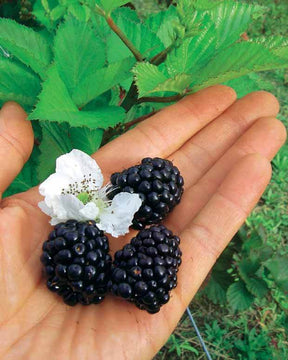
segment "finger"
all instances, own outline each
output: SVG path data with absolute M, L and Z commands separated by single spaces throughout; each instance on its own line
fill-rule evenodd
M 216 119 L 198 133 L 181 148 L 169 157 L 180 169 L 183 176 L 186 180 L 185 185 L 186 189 L 197 182 L 204 174 L 237 140 L 255 121 L 261 117 L 276 116 L 279 110 L 279 104 L 277 100 L 272 94 L 263 91 L 252 93 L 237 101 Z
M 2 194 L 21 170 L 23 166 L 30 156 L 33 146 L 33 142 L 34 140 L 32 127 L 30 122 L 26 120 L 26 114 L 22 108 L 17 104 L 13 102 L 7 102 L 2 108 L 0 112 L 0 161 L 1 165 L 0 180 L 0 199 Z
M 235 100 L 236 96 L 234 90 L 225 86 L 214 86 L 187 97 L 176 104 L 166 108 L 150 118 L 141 123 L 133 129 L 116 139 L 99 150 L 93 156 L 102 168 L 104 168 L 108 174 L 118 171 L 137 163 L 141 159 L 146 156 L 152 157 L 157 156 L 165 158 L 175 151 L 181 146 L 193 135 L 228 108 Z
M 172 213 L 168 220 L 168 225 L 178 232 L 182 230 L 210 199 L 232 167 L 236 163 L 249 154 L 257 153 L 266 157 L 269 161 L 273 158 L 279 149 L 284 143 L 286 139 L 286 130 L 283 124 L 275 118 L 264 118 L 256 121 L 250 129 L 245 133 L 242 136 L 204 176 L 189 189 L 185 189 L 184 195 L 180 204 L 177 208 L 177 212 Z
M 183 254 L 183 262 L 182 267 L 179 272 L 179 284 L 176 290 L 180 295 L 183 305 L 186 306 L 194 295 L 218 257 L 245 220 L 248 215 L 256 204 L 266 187 L 271 177 L 271 167 L 269 161 L 265 158 L 257 154 L 253 154 L 247 156 L 237 163 L 225 179 L 217 191 L 206 205 L 181 234 L 181 247 Z
M 191 136 L 218 116 L 230 106 L 236 100 L 236 95 L 234 90 L 226 86 L 219 85 L 205 89 L 187 97 L 175 104 L 164 109 L 159 113 L 144 121 L 134 128 L 101 148 L 92 156 L 97 162 L 102 170 L 107 181 L 112 173 L 121 170 L 137 163 L 146 156 L 152 156 L 167 157 L 188 140 Z M 31 204 L 36 205 L 41 199 L 37 187 L 30 190 L 21 196 L 30 202 Z

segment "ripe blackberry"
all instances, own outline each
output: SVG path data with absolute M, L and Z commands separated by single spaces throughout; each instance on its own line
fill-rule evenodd
M 113 191 L 111 197 L 120 192 L 138 193 L 143 201 L 139 210 L 135 215 L 133 221 L 133 227 L 136 229 L 142 229 L 149 224 L 159 224 L 165 217 L 180 201 L 183 191 L 184 180 L 177 167 L 175 167 L 171 161 L 158 158 L 144 158 L 140 164 L 129 168 L 120 173 L 113 173 L 110 179 L 112 185 L 117 186 L 116 191 Z
M 102 301 L 107 291 L 107 283 L 109 279 L 112 261 L 109 253 L 109 244 L 107 238 L 102 231 L 97 228 L 94 221 L 79 222 L 75 220 L 70 220 L 65 223 L 57 224 L 43 245 L 43 252 L 41 258 L 47 279 L 47 285 L 48 289 L 63 297 L 65 303 L 72 306 L 80 303 L 85 305 L 92 304 L 96 304 Z
M 115 253 L 115 259 L 112 266 L 111 279 L 108 283 L 109 290 L 114 294 L 134 303 L 139 308 L 147 311 L 152 314 L 158 312 L 161 306 L 169 301 L 170 296 L 168 292 L 177 286 L 177 276 L 178 268 L 181 263 L 181 251 L 179 247 L 180 239 L 164 226 L 160 225 L 150 227 L 139 232 L 131 241 L 131 242 Z

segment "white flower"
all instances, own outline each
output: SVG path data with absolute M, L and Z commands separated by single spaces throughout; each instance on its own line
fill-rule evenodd
M 81 151 L 74 149 L 70 153 L 60 156 L 56 161 L 56 172 L 48 177 L 39 187 L 40 194 L 44 196 L 44 200 L 38 204 L 41 210 L 46 214 L 50 216 L 52 225 L 72 219 L 81 221 L 90 220 L 95 220 L 98 228 L 116 237 L 123 235 L 127 233 L 132 222 L 134 215 L 139 209 L 142 202 L 138 194 L 120 193 L 115 196 L 112 201 L 107 198 L 107 193 L 109 186 L 102 187 L 103 183 L 103 177 L 100 169 L 95 160 Z

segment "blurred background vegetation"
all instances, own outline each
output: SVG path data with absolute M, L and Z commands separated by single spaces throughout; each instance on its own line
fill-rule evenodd
M 235 311 L 234 302 L 227 303 L 227 294 L 224 283 L 228 281 L 228 287 L 231 280 L 227 274 L 236 280 L 244 281 L 245 277 L 249 281 L 249 266 L 243 269 L 244 264 L 256 248 L 262 248 L 262 261 L 274 254 L 286 255 L 282 258 L 287 260 L 288 227 L 288 142 L 282 148 L 273 161 L 273 176 L 270 184 L 259 203 L 250 216 L 241 230 L 233 240 L 216 265 L 207 285 L 200 291 L 191 304 L 190 308 L 209 350 L 213 360 L 223 359 L 268 360 L 288 359 L 288 293 L 287 284 L 279 288 L 263 268 L 258 269 L 259 275 L 268 287 L 268 291 L 263 290 L 263 297 L 259 286 L 254 294 L 248 293 L 246 299 L 246 303 L 241 311 Z M 166 345 L 161 350 L 154 360 L 187 359 L 206 359 L 205 355 L 189 319 L 185 314 Z M 254 22 L 247 33 L 248 37 L 288 35 L 288 2 L 284 0 L 257 0 L 259 4 L 267 7 L 267 11 Z M 277 70 L 275 71 L 263 72 L 256 76 L 258 85 L 254 87 L 270 91 L 279 99 L 281 110 L 278 117 L 288 127 L 288 70 Z M 221 279 L 224 288 L 222 299 L 215 299 L 221 292 L 213 285 L 215 274 Z M 282 263 L 282 277 L 287 283 L 288 273 L 288 260 Z
M 201 289 L 191 304 L 190 308 L 202 334 L 213 359 L 271 360 L 288 359 L 288 303 L 287 299 L 288 289 L 288 257 L 287 253 L 288 231 L 288 143 L 285 144 L 273 161 L 273 177 L 271 183 L 256 208 L 220 258 Z M 280 119 L 288 127 L 288 70 L 277 70 L 250 75 L 228 83 L 237 87 L 239 96 L 245 95 L 246 91 L 265 89 L 275 94 L 281 105 Z M 189 319 L 185 314 L 167 343 L 153 360 L 192 359 L 205 359 L 205 355 Z M 268 9 L 259 17 L 244 35 L 247 39 L 251 37 L 282 35 L 288 37 L 288 0 L 259 0 L 256 2 Z M 35 25 L 31 12 L 33 1 L 21 0 L 22 1 L 0 0 L 0 16 L 13 18 L 22 23 L 31 26 Z M 157 12 L 173 2 L 169 0 L 135 0 L 131 3 L 144 18 L 146 13 Z
M 288 359 L 288 303 L 287 299 L 288 261 L 287 253 L 288 229 L 288 143 L 285 144 L 273 161 L 273 177 L 269 186 L 257 206 L 240 231 L 220 258 L 202 288 L 192 302 L 190 308 L 205 341 L 213 360 L 224 359 L 261 360 Z M 288 70 L 277 70 L 252 75 L 229 82 L 229 85 L 237 87 L 239 96 L 245 95 L 247 91 L 263 89 L 272 92 L 279 100 L 281 107 L 279 117 L 288 128 Z M 153 360 L 190 359 L 206 359 L 195 332 L 187 315 L 185 314 L 167 343 Z M 267 8 L 264 14 L 255 21 L 244 36 L 248 39 L 263 36 L 288 36 L 288 2 L 281 0 L 260 0 L 254 1 Z M 134 5 L 144 16 L 147 11 L 158 11 L 172 1 L 134 0 Z M 276 261 L 272 264 L 268 262 L 271 257 Z

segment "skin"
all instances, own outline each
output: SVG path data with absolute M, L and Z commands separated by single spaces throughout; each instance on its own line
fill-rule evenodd
M 0 358 L 4 360 L 16 359 L 41 360 L 51 359 L 56 360 L 135 359 L 140 360 L 151 359 L 164 344 L 218 257 L 254 207 L 269 182 L 271 174 L 270 162 L 286 139 L 285 127 L 275 118 L 280 107 L 274 96 L 265 92 L 253 93 L 239 100 L 232 89 L 224 86 L 214 86 L 186 98 L 155 115 L 99 150 L 93 156 L 103 170 L 107 182 L 112 172 L 119 171 L 137 163 L 145 156 L 170 158 L 180 170 L 185 180 L 185 191 L 181 202 L 165 221 L 165 225 L 180 237 L 183 261 L 178 274 L 178 287 L 172 291 L 170 302 L 163 307 L 159 313 L 152 315 L 138 309 L 133 304 L 108 296 L 101 305 L 67 307 L 60 298 L 47 290 L 41 271 L 40 257 L 42 244 L 51 230 L 48 217 L 38 209 L 37 204 L 41 199 L 37 188 L 2 200 L 0 212 L 0 295 Z M 33 146 L 33 133 L 24 111 L 15 103 L 11 102 L 4 105 L 0 113 L 0 195 L 5 190 L 19 172 L 29 157 Z M 112 252 L 120 248 L 135 234 L 131 232 L 126 238 L 110 239 Z

